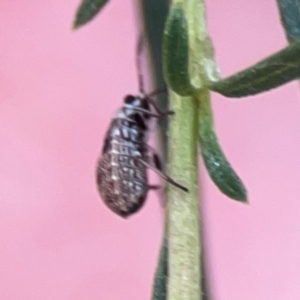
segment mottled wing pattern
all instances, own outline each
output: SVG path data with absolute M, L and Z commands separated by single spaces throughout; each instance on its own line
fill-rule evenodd
M 136 156 L 137 149 L 132 144 L 124 142 L 123 138 L 117 137 L 110 139 L 110 150 L 103 155 L 99 162 L 97 170 L 97 182 L 99 191 L 103 200 L 110 209 L 121 216 L 125 217 L 139 210 L 144 204 L 148 192 L 147 175 L 146 167 L 138 160 L 143 156 Z
M 114 211 L 115 213 L 120 214 L 121 208 L 123 206 L 122 203 L 119 203 L 119 196 L 115 191 L 115 183 L 112 179 L 112 172 L 111 157 L 110 153 L 105 153 L 100 159 L 98 163 L 97 170 L 97 187 L 102 199 L 110 209 Z

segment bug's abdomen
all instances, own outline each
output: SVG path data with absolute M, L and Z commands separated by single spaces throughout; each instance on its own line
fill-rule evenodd
M 134 156 L 134 148 L 111 141 L 112 142 L 112 146 L 111 150 L 103 154 L 98 164 L 97 173 L 97 181 L 98 189 L 103 200 L 108 207 L 120 216 L 125 217 L 139 210 L 144 204 L 148 191 L 147 174 L 146 169 L 143 164 L 139 161 L 138 157 Z

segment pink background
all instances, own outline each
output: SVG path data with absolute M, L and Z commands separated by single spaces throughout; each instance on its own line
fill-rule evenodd
M 79 0 L 51 1 L 14 1 L 2 0 L 0 9 L 0 198 L 0 300 L 114 300 L 133 300 L 150 299 L 152 280 L 162 233 L 163 213 L 156 194 L 152 193 L 142 211 L 126 221 L 110 212 L 99 199 L 95 185 L 95 163 L 100 152 L 104 133 L 113 114 L 120 105 L 124 94 L 137 92 L 137 85 L 134 52 L 137 34 L 133 0 L 111 1 L 100 16 L 94 22 L 77 32 L 70 31 L 74 13 Z M 246 206 L 230 200 L 221 194 L 202 171 L 203 207 L 208 242 L 211 279 L 215 300 L 298 300 L 300 293 L 300 110 L 299 85 L 294 82 L 271 92 L 241 100 L 229 100 L 215 94 L 213 100 L 216 124 L 220 140 L 229 159 L 246 184 L 249 192 L 250 205 Z M 218 61 L 223 75 L 228 75 L 243 68 L 286 45 L 285 37 L 281 28 L 275 1 L 255 0 L 208 1 L 209 29 L 212 35 Z

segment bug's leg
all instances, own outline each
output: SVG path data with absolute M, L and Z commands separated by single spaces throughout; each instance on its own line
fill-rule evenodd
M 160 118 L 164 118 L 169 115 L 173 115 L 174 113 L 175 112 L 170 110 L 164 111 L 163 111 L 159 108 L 157 104 L 151 97 L 148 97 L 146 98 L 148 102 L 152 105 L 155 110 L 160 116 Z
M 161 186 L 157 185 L 149 185 L 148 188 L 150 190 L 157 190 L 161 189 Z
M 167 204 L 166 197 L 166 188 L 159 185 L 149 185 L 148 188 L 148 190 L 152 190 L 156 191 L 156 192 L 158 196 L 159 202 L 160 200 L 161 207 L 166 207 L 166 202 Z
M 146 95 L 148 96 L 152 98 L 152 97 L 165 94 L 166 96 L 167 92 L 167 88 L 166 87 L 159 89 L 158 89 Z
M 152 147 L 148 145 L 148 151 L 150 150 L 152 153 L 152 158 L 153 164 L 156 169 L 156 172 L 164 179 L 171 184 L 186 192 L 188 192 L 188 189 L 175 181 L 170 177 L 166 174 L 164 173 L 163 166 L 162 162 L 159 156 L 156 152 Z M 155 169 L 151 169 L 154 170 L 155 172 Z M 160 173 L 157 172 L 159 171 Z
M 160 191 L 159 195 L 160 203 L 162 207 L 166 207 L 167 203 L 167 186 L 164 186 Z M 152 156 L 152 160 L 154 164 L 159 171 L 163 172 L 163 168 L 161 160 L 157 154 L 156 155 L 156 159 L 154 159 L 154 155 Z M 153 153 L 157 153 L 156 152 L 151 146 L 147 145 L 148 147 L 148 152 L 149 150 Z
M 154 171 L 166 181 L 180 189 L 186 192 L 188 192 L 188 189 L 175 181 L 161 170 L 162 169 L 162 165 L 158 155 L 155 153 L 154 152 L 152 162 L 150 158 L 149 161 L 146 161 L 142 159 L 140 159 L 141 163 L 148 168 Z
M 147 114 L 152 117 L 160 119 L 162 116 L 159 114 L 152 113 L 152 112 L 142 108 L 136 107 L 132 107 L 133 110 L 141 112 L 145 114 Z
M 155 166 L 159 171 L 163 172 L 163 167 L 162 162 L 158 154 L 154 152 L 154 149 L 150 149 L 153 151 L 153 162 Z
M 146 95 L 146 97 L 147 101 L 151 104 L 159 115 L 160 115 L 159 122 L 163 120 L 166 117 L 174 114 L 174 111 L 169 110 L 165 111 L 163 111 L 161 110 L 153 99 L 154 96 L 162 95 L 163 94 L 167 94 L 167 89 L 165 86 L 164 88 L 158 89 Z
M 140 92 L 144 94 L 145 92 L 144 81 L 144 77 L 142 73 L 142 55 L 144 50 L 145 44 L 145 40 L 143 35 L 141 34 L 140 34 L 137 45 L 136 54 L 136 62 L 138 74 L 138 80 L 139 88 Z

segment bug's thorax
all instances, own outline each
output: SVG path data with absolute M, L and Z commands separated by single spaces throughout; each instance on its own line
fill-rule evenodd
M 111 135 L 116 136 L 121 134 L 125 140 L 138 141 L 144 143 L 148 141 L 148 131 L 150 130 L 152 118 L 151 113 L 151 108 L 149 104 L 145 95 L 140 95 L 134 96 L 130 95 L 125 97 L 123 106 L 118 110 L 116 114 L 114 119 L 118 125 L 116 126 L 115 130 L 112 130 Z

